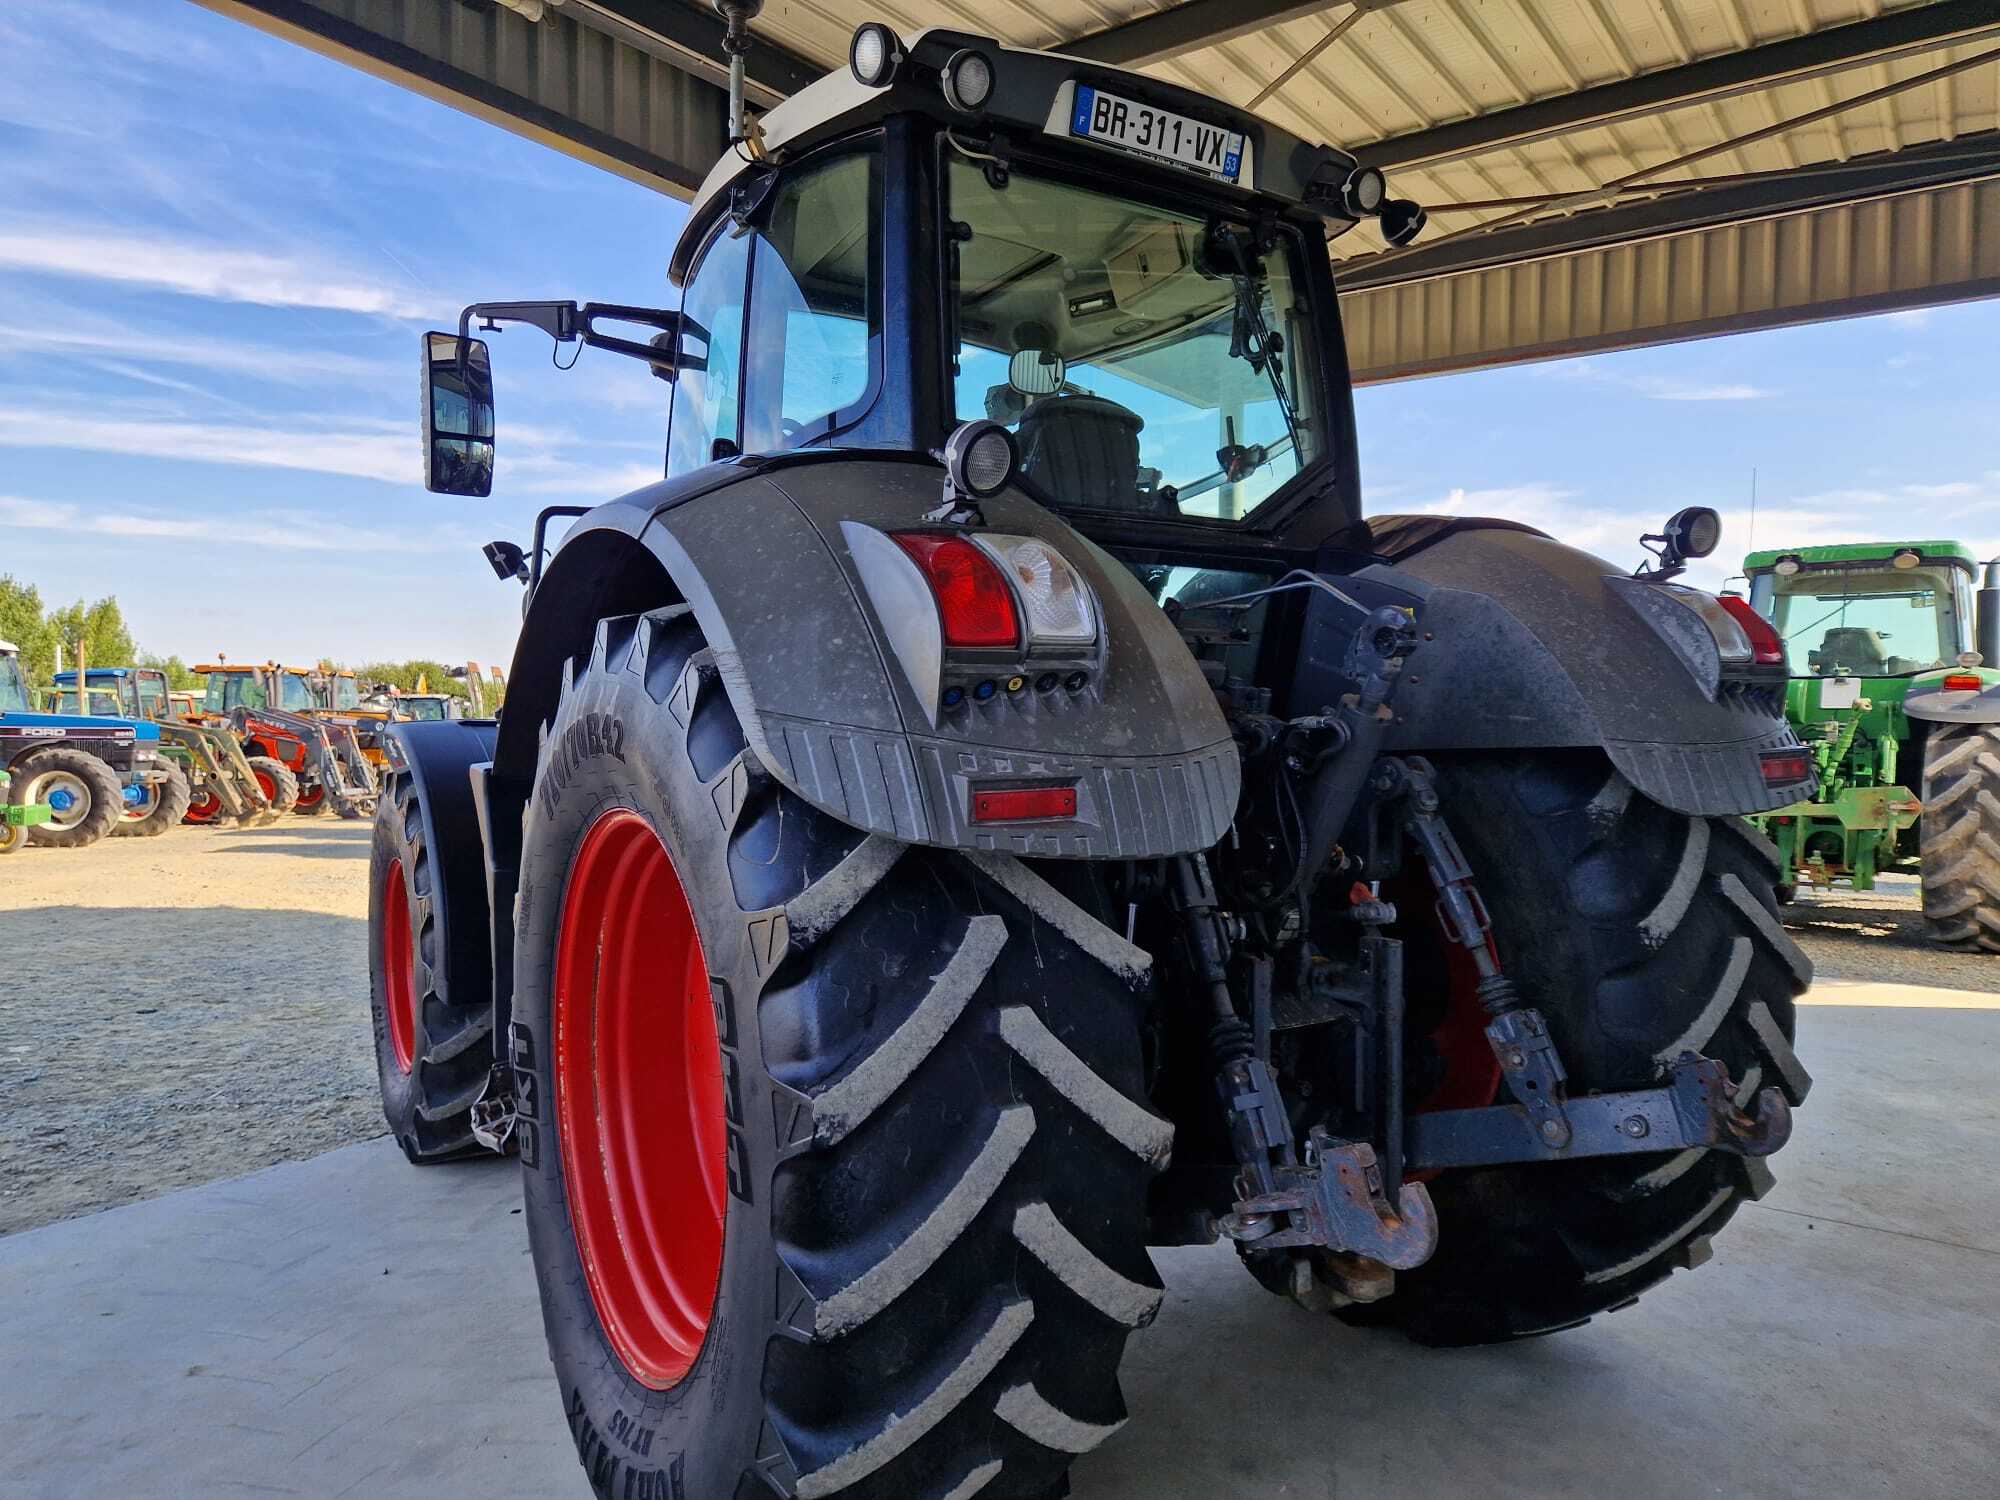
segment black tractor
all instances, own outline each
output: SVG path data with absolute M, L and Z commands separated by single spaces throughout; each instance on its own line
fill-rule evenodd
M 1445 1345 L 1510 1340 L 1578 1325 L 1697 1263 L 1744 1200 L 1761 1195 L 1809 1082 L 1791 1040 L 1810 965 L 1776 918 L 1774 851 L 1739 819 L 1812 793 L 1761 620 L 1672 580 L 1720 540 L 1713 511 L 1684 511 L 1647 540 L 1659 559 L 1636 576 L 1507 520 L 1361 515 L 1358 450 L 1328 238 L 1367 220 L 1406 242 L 1423 218 L 1355 158 L 1161 81 L 938 29 L 907 41 L 874 24 L 856 32 L 849 64 L 747 127 L 696 197 L 670 266 L 678 307 L 487 302 L 424 341 L 426 478 L 445 494 L 487 495 L 496 469 L 489 331 L 512 322 L 640 360 L 673 386 L 663 480 L 577 517 L 557 549 L 494 543 L 488 560 L 529 592 L 500 720 L 394 724 L 372 863 L 373 1004 L 387 1120 L 413 1163 L 517 1149 L 549 1345 L 578 1452 L 598 1496 L 1029 1500 L 1065 1494 L 1069 1465 L 1123 1422 L 1119 1356 L 1163 1298 L 1146 1247 L 1231 1241 L 1254 1280 L 1307 1308 Z

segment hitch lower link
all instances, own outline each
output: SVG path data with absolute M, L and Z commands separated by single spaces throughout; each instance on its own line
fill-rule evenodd
M 1302 1162 L 1277 1076 L 1256 1047 L 1253 1028 L 1236 1015 L 1227 977 L 1229 931 L 1203 859 L 1197 855 L 1178 858 L 1173 865 L 1173 897 L 1185 921 L 1193 962 L 1209 990 L 1217 1017 L 1208 1037 L 1217 1066 L 1217 1081 L 1240 1169 L 1234 1211 L 1217 1221 L 1219 1231 L 1249 1248 L 1274 1249 L 1320 1247 L 1400 1270 L 1422 1265 L 1436 1249 L 1437 1220 L 1425 1188 L 1386 1177 L 1369 1142 L 1335 1138 L 1317 1125 L 1310 1131 Z
M 1386 802 L 1399 802 L 1404 830 L 1421 851 L 1438 893 L 1437 913 L 1449 941 L 1465 949 L 1480 976 L 1476 993 L 1491 1019 L 1485 1030 L 1512 1103 L 1481 1108 L 1423 1113 L 1410 1117 L 1405 1138 L 1406 1165 L 1411 1171 L 1709 1148 L 1749 1157 L 1773 1154 L 1787 1142 L 1791 1132 L 1790 1107 L 1777 1088 L 1764 1088 L 1742 1103 L 1723 1063 L 1688 1052 L 1675 1061 L 1667 1084 L 1652 1089 L 1569 1098 L 1561 1056 L 1539 1010 L 1523 1003 L 1511 979 L 1502 972 L 1492 943 L 1490 919 L 1461 849 L 1441 815 L 1432 766 L 1419 757 L 1385 758 L 1375 768 L 1374 790 Z

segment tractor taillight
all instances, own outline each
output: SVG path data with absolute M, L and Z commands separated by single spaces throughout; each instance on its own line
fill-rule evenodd
M 972 821 L 976 823 L 1063 819 L 1073 819 L 1077 816 L 1078 796 L 1074 786 L 975 790 L 972 797 Z
M 1953 673 L 1945 676 L 1941 685 L 1943 691 L 1981 691 L 1985 685 L 1984 680 L 1976 674 L 1968 673 Z
M 1010 575 L 1025 615 L 1031 645 L 1088 646 L 1097 636 L 1092 598 L 1072 566 L 1046 542 L 1034 537 L 979 532 L 971 538 Z
M 1736 620 L 1750 640 L 1755 665 L 1782 665 L 1785 661 L 1783 641 L 1769 620 L 1757 612 L 1747 599 L 1735 594 L 1723 594 L 1720 599 L 1721 606 Z
M 1780 787 L 1808 781 L 1812 776 L 1812 766 L 1809 756 L 1802 748 L 1764 752 L 1761 758 L 1763 779 L 1770 787 Z
M 926 533 L 895 533 L 892 540 L 922 569 L 937 604 L 946 645 L 969 649 L 1011 649 L 1020 645 L 1021 629 L 1011 590 L 992 557 L 961 536 Z

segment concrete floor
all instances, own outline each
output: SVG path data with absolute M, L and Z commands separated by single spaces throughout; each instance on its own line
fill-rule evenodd
M 1800 1051 L 1818 1078 L 1793 1144 L 1776 1160 L 1780 1187 L 1717 1238 L 1715 1261 L 1586 1329 L 1510 1348 L 1440 1354 L 1312 1317 L 1258 1291 L 1223 1248 L 1162 1253 L 1169 1300 L 1156 1326 L 1133 1341 L 1124 1379 L 1133 1422 L 1074 1470 L 1077 1500 L 1182 1497 L 1617 1496 L 1993 1496 L 2000 1434 L 2000 997 L 1825 985 L 1803 1019 Z M 0 1497 L 111 1496 L 585 1496 L 549 1377 L 512 1165 L 500 1161 L 416 1172 L 385 1139 L 0 1240 Z

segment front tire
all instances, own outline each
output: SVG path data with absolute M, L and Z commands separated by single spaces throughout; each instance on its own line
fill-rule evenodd
M 281 814 L 293 811 L 300 797 L 300 784 L 295 773 L 282 762 L 273 757 L 252 754 L 247 759 L 249 767 L 274 811 Z
M 412 776 L 400 774 L 377 810 L 371 853 L 370 886 L 371 1002 L 378 1076 L 385 1120 L 408 1160 L 417 1165 L 454 1160 L 484 1152 L 472 1134 L 471 1109 L 485 1088 L 493 1063 L 491 994 L 483 989 L 463 1004 L 452 1004 L 438 986 L 443 956 L 432 906 L 437 874 Z
M 177 763 L 163 760 L 164 780 L 148 785 L 148 803 L 141 807 L 129 810 L 112 830 L 114 837 L 157 838 L 182 821 L 191 805 L 192 789 L 185 773 Z
M 1809 985 L 1812 965 L 1778 923 L 1774 889 L 1780 870 L 1776 850 L 1738 818 L 1685 818 L 1648 801 L 1595 754 L 1439 758 L 1442 807 L 1477 876 L 1503 963 L 1527 1002 L 1540 1008 L 1562 1053 L 1571 1094 L 1655 1086 L 1672 1060 L 1691 1050 L 1725 1062 L 1745 1101 L 1760 1087 L 1777 1086 L 1796 1105 L 1811 1083 L 1792 1049 L 1795 997 Z M 1386 1300 L 1343 1310 L 1348 1322 L 1395 1324 L 1426 1345 L 1479 1344 L 1556 1331 L 1628 1304 L 1673 1272 L 1707 1260 L 1710 1241 L 1747 1198 L 1761 1197 L 1773 1180 L 1763 1159 L 1694 1151 L 1446 1171 L 1428 1185 L 1441 1226 L 1438 1251 L 1423 1267 L 1401 1274 Z M 1433 1035 L 1456 1038 L 1459 1071 L 1472 1059 L 1498 1077 L 1475 1022 L 1445 1029 Z M 1451 983 L 1411 944 L 1411 995 Z M 1425 1041 L 1409 1061 L 1413 1080 L 1439 1079 L 1439 1052 Z M 1455 1108 L 1488 1101 L 1458 1098 Z
M 1123 1421 L 1115 1370 L 1128 1332 L 1151 1318 L 1162 1293 L 1143 1246 L 1146 1182 L 1168 1152 L 1171 1128 L 1144 1108 L 1139 1037 L 1146 958 L 1015 861 L 908 848 L 840 826 L 782 790 L 749 751 L 710 654 L 685 608 L 605 621 L 548 727 L 521 855 L 512 1056 L 522 1078 L 521 1156 L 545 1325 L 572 1434 L 597 1495 L 843 1495 L 858 1500 L 1026 1500 L 1055 1493 L 1071 1461 Z
M 2000 725 L 1933 725 L 1927 742 L 1920 830 L 1923 907 L 1933 939 L 1942 944 L 1964 950 L 2000 953 Z
M 87 847 L 105 837 L 118 822 L 123 806 L 120 778 L 100 758 L 83 751 L 62 746 L 34 753 L 12 768 L 11 798 L 16 804 L 47 803 L 57 810 L 52 820 L 28 829 L 30 840 L 39 845 L 67 848 Z

